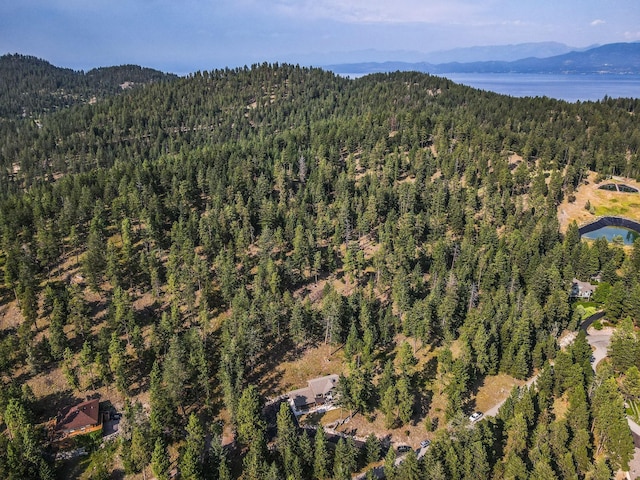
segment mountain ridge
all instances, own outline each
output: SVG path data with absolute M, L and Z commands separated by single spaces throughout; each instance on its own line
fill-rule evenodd
M 565 54 L 544 58 L 531 57 L 512 61 L 453 62 L 437 64 L 422 62 L 411 63 L 407 62 L 366 62 L 346 64 L 328 65 L 323 67 L 339 74 L 350 73 L 354 74 L 381 73 L 399 70 L 413 70 L 425 73 L 437 74 L 448 73 L 534 73 L 557 74 L 593 74 L 598 73 L 621 74 L 640 74 L 640 42 L 632 43 L 617 43 L 604 45 L 581 51 L 573 51 Z
M 81 103 L 87 103 L 96 99 L 118 94 L 131 88 L 149 83 L 177 78 L 175 75 L 136 65 L 125 65 L 95 68 L 86 72 L 56 66 L 45 60 L 33 56 L 17 54 L 0 55 L 0 80 L 4 87 L 0 93 L 0 117 L 25 116 L 43 113 Z

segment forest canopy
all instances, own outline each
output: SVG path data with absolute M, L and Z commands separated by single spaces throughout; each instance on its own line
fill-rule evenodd
M 411 72 L 371 75 L 353 81 L 318 69 L 266 64 L 170 77 L 133 66 L 80 73 L 58 69 L 30 57 L 10 56 L 0 72 L 6 90 L 0 98 L 0 264 L 4 274 L 0 308 L 20 313 L 0 331 L 1 415 L 9 434 L 0 441 L 0 470 L 6 478 L 53 478 L 54 465 L 36 425 L 48 419 L 47 395 L 84 396 L 108 392 L 126 411 L 127 426 L 116 445 L 127 474 L 145 470 L 167 479 L 169 454 L 184 478 L 345 478 L 386 456 L 386 478 L 609 478 L 614 470 L 626 468 L 634 448 L 625 421 L 624 400 L 632 398 L 640 355 L 594 373 L 589 360 L 592 351 L 583 335 L 563 351 L 557 344 L 561 333 L 579 327 L 570 296 L 572 279 L 588 280 L 597 275 L 612 288 L 600 292 L 611 322 L 627 321 L 625 341 L 637 349 L 634 326 L 640 318 L 640 243 L 627 250 L 603 241 L 582 243 L 575 223 L 561 234 L 556 208 L 587 180 L 589 172 L 640 179 L 638 99 L 612 99 L 574 104 L 547 98 L 514 98 L 461 86 L 442 78 Z M 420 424 L 435 442 L 419 460 L 412 452 L 395 468 L 394 453 L 374 435 L 360 448 L 350 436 L 332 444 L 323 429 L 299 429 L 286 405 L 268 419 L 263 400 L 287 391 L 269 376 L 272 367 L 326 345 L 337 359 L 340 405 L 351 414 L 380 419 L 391 433 Z M 467 427 L 477 382 L 500 373 L 522 380 L 538 375 L 536 386 L 514 390 L 497 416 Z M 55 370 L 65 383 L 46 393 L 31 390 Z M 117 453 L 103 449 L 91 454 L 93 462 Z M 139 89 L 114 88 L 125 81 L 145 83 Z M 67 89 L 83 101 L 68 101 Z

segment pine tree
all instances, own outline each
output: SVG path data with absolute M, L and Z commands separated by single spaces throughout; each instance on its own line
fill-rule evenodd
M 617 282 L 612 287 L 605 306 L 608 319 L 615 322 L 622 317 L 624 310 L 624 303 L 626 296 L 626 288 L 622 282 Z
M 51 354 L 57 361 L 62 359 L 65 348 L 67 348 L 68 340 L 64 330 L 64 325 L 66 321 L 63 302 L 56 298 L 54 300 L 49 331 L 50 336 L 49 341 L 51 348 Z
M 171 339 L 167 353 L 163 362 L 163 373 L 162 378 L 166 393 L 174 408 L 181 408 L 184 413 L 185 386 L 189 377 L 189 373 L 188 368 L 185 368 L 187 363 L 184 341 L 183 337 L 176 335 Z
M 592 408 L 594 420 L 593 429 L 597 447 L 596 455 L 606 451 L 614 468 L 628 469 L 628 464 L 633 454 L 633 440 L 627 424 L 623 400 L 619 392 L 614 378 L 609 378 L 601 383 L 596 389 L 593 395 Z
M 298 440 L 301 463 L 302 469 L 305 477 L 311 478 L 314 464 L 314 449 L 310 435 L 307 434 L 307 432 L 303 431 Z
M 179 462 L 181 477 L 186 480 L 199 480 L 202 476 L 202 468 L 204 459 L 205 445 L 205 441 L 204 432 L 201 424 L 196 415 L 192 413 L 189 418 L 189 421 L 186 429 L 187 431 L 186 443 Z
M 320 425 L 316 431 L 314 446 L 314 459 L 313 470 L 314 474 L 313 477 L 318 480 L 324 480 L 329 478 L 329 464 L 330 458 L 327 446 L 327 441 L 324 430 Z
M 238 403 L 235 420 L 238 437 L 238 441 L 245 445 L 249 445 L 264 438 L 266 424 L 262 418 L 261 413 L 261 403 L 258 391 L 254 385 L 251 385 L 243 391 Z
M 366 464 L 376 463 L 380 458 L 381 452 L 381 446 L 380 441 L 376 435 L 371 433 L 366 437 L 365 448 L 365 460 Z
M 569 405 L 566 416 L 569 426 L 574 433 L 580 430 L 588 430 L 589 426 L 589 411 L 586 394 L 584 388 L 580 382 L 569 391 Z
M 134 425 L 132 433 L 131 440 L 127 442 L 123 442 L 122 446 L 124 450 L 121 455 L 123 461 L 127 458 L 128 470 L 133 473 L 139 473 L 148 465 L 151 460 L 151 448 L 149 444 L 149 436 L 147 431 L 139 425 Z
M 357 466 L 357 453 L 353 444 L 353 441 L 350 437 L 346 442 L 344 438 L 340 438 L 337 444 L 335 452 L 333 473 L 336 480 L 351 480 L 351 475 L 355 470 Z
M 92 390 L 95 388 L 94 366 L 93 359 L 94 358 L 93 353 L 92 345 L 89 341 L 85 341 L 83 344 L 82 350 L 80 351 L 78 359 L 82 375 L 89 377 L 89 384 Z
M 508 422 L 506 431 L 507 435 L 507 440 L 505 448 L 505 455 L 513 454 L 521 456 L 526 452 L 527 446 L 528 431 L 526 421 L 524 417 L 521 413 L 518 413 Z
M 402 424 L 406 424 L 410 421 L 413 414 L 414 397 L 410 390 L 409 382 L 405 377 L 401 377 L 397 384 L 397 389 L 398 417 Z
M 385 423 L 385 428 L 393 428 L 396 422 L 397 416 L 396 414 L 397 406 L 396 388 L 394 385 L 390 385 L 384 392 L 382 396 L 382 400 L 381 409 L 384 415 Z
M 128 385 L 126 368 L 127 362 L 126 352 L 115 330 L 111 335 L 111 339 L 109 345 L 109 362 L 108 362 L 111 373 L 115 380 L 117 389 L 122 393 L 126 393 Z
M 398 470 L 397 476 L 404 480 L 420 480 L 420 470 L 416 453 L 412 448 L 405 457 Z
M 283 460 L 283 464 L 287 467 L 292 466 L 294 458 L 297 457 L 297 434 L 289 404 L 286 402 L 282 402 L 277 416 L 277 433 L 276 446 Z
M 85 339 L 89 333 L 90 325 L 88 309 L 83 293 L 77 284 L 73 284 L 69 289 L 68 317 L 67 322 L 74 325 L 77 336 Z
M 157 480 L 169 480 L 169 475 L 170 461 L 168 453 L 163 441 L 162 438 L 158 437 L 155 444 L 151 459 L 151 463 L 153 474 L 156 476 Z
M 591 458 L 591 441 L 589 431 L 585 429 L 579 429 L 581 430 L 574 431 L 570 446 L 570 451 L 572 452 L 577 468 L 582 475 L 586 474 L 592 467 Z
M 626 372 L 630 367 L 636 363 L 639 353 L 639 344 L 635 333 L 633 324 L 630 318 L 626 318 L 615 331 L 612 336 L 607 354 L 611 360 L 612 365 L 615 370 L 619 372 Z
M 248 453 L 243 460 L 243 479 L 252 480 L 264 480 L 267 476 L 269 472 L 269 468 L 265 458 L 265 447 L 263 439 L 259 439 L 250 444 Z
M 635 400 L 640 398 L 640 371 L 634 364 L 626 371 L 624 376 L 622 382 L 621 388 L 626 397 Z
M 92 220 L 87 243 L 87 250 L 81 261 L 81 267 L 83 274 L 87 279 L 89 286 L 95 291 L 99 291 L 99 285 L 102 279 L 106 265 L 106 243 L 103 237 L 103 233 L 99 227 L 97 219 Z
M 396 453 L 392 446 L 390 447 L 387 452 L 384 463 L 384 475 L 387 480 L 397 480 L 397 469 L 395 464 L 396 460 Z
M 159 362 L 155 360 L 150 375 L 150 422 L 151 436 L 156 439 L 161 438 L 166 432 L 170 432 L 175 426 L 177 422 L 177 415 L 175 407 L 172 403 L 170 398 L 167 394 L 163 383 L 161 367 Z

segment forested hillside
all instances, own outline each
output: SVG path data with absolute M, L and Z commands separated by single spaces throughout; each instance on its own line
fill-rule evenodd
M 639 360 L 607 364 L 594 376 L 584 335 L 562 352 L 556 339 L 579 324 L 569 298 L 572 278 L 587 280 L 599 272 L 611 287 L 609 321 L 640 321 L 640 243 L 629 250 L 603 241 L 583 243 L 574 223 L 564 235 L 559 232 L 557 205 L 583 184 L 589 171 L 640 178 L 638 98 L 571 104 L 546 98 L 516 99 L 460 86 L 444 79 L 416 73 L 377 74 L 351 81 L 317 69 L 265 64 L 242 69 L 201 72 L 42 115 L 39 119 L 8 117 L 0 121 L 0 263 L 5 275 L 0 300 L 1 415 L 7 434 L 0 436 L 0 473 L 7 478 L 63 478 L 66 465 L 54 462 L 39 424 L 51 418 L 52 410 L 97 392 L 126 411 L 120 438 L 95 452 L 73 473 L 80 478 L 107 478 L 112 469 L 164 478 L 178 470 L 183 478 L 344 478 L 386 456 L 386 478 L 606 478 L 627 465 L 633 450 L 619 386 Z M 272 373 L 278 366 L 317 351 L 327 352 L 322 364 L 340 374 L 339 398 L 344 410 L 385 426 L 379 438 L 419 425 L 434 442 L 419 461 L 412 451 L 400 466 L 373 435 L 361 449 L 351 438 L 331 444 L 320 427 L 313 438 L 297 429 L 286 405 L 274 419 L 263 418 L 262 401 L 292 389 Z M 535 387 L 515 390 L 496 417 L 468 426 L 478 383 L 499 373 L 523 380 L 539 372 Z M 14 112 L 13 96 L 2 97 L 2 112 Z M 625 339 L 638 351 L 632 324 Z
M 0 118 L 15 118 L 19 116 L 37 117 L 43 113 L 57 110 L 77 104 L 92 102 L 120 93 L 128 89 L 153 82 L 175 79 L 176 75 L 166 74 L 152 69 L 131 65 L 95 69 L 85 72 L 56 67 L 43 60 L 32 57 L 15 54 L 0 56 L 0 77 L 2 84 L 0 91 Z

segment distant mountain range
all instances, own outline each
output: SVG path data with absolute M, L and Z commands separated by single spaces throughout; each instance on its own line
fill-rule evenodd
M 544 58 L 559 55 L 573 51 L 581 51 L 598 45 L 594 45 L 583 48 L 578 48 L 557 42 L 532 42 L 530 43 L 465 47 L 427 52 L 412 50 L 384 50 L 370 49 L 346 51 L 292 53 L 282 57 L 273 57 L 271 61 L 290 63 L 297 63 L 307 66 L 336 65 L 345 63 L 384 62 L 391 60 L 399 62 L 417 63 L 422 62 L 433 64 L 456 62 L 501 61 L 512 61 L 531 57 Z
M 600 46 L 581 51 L 577 50 L 544 58 L 536 57 L 531 57 L 510 61 L 501 60 L 485 61 L 437 63 L 423 62 L 403 62 L 399 61 L 347 63 L 330 65 L 323 67 L 338 74 L 361 74 L 400 71 L 417 71 L 434 74 L 455 73 L 525 73 L 560 74 L 640 74 L 640 42 L 633 43 L 617 43 Z
M 414 61 L 422 61 L 435 64 L 458 62 L 463 63 L 489 61 L 503 61 L 508 62 L 530 57 L 545 58 L 560 55 L 574 51 L 582 51 L 598 46 L 594 45 L 584 48 L 580 48 L 572 47 L 562 43 L 554 42 L 533 42 L 529 43 L 502 45 L 465 47 L 441 51 L 431 52 L 427 54 L 420 59 Z

